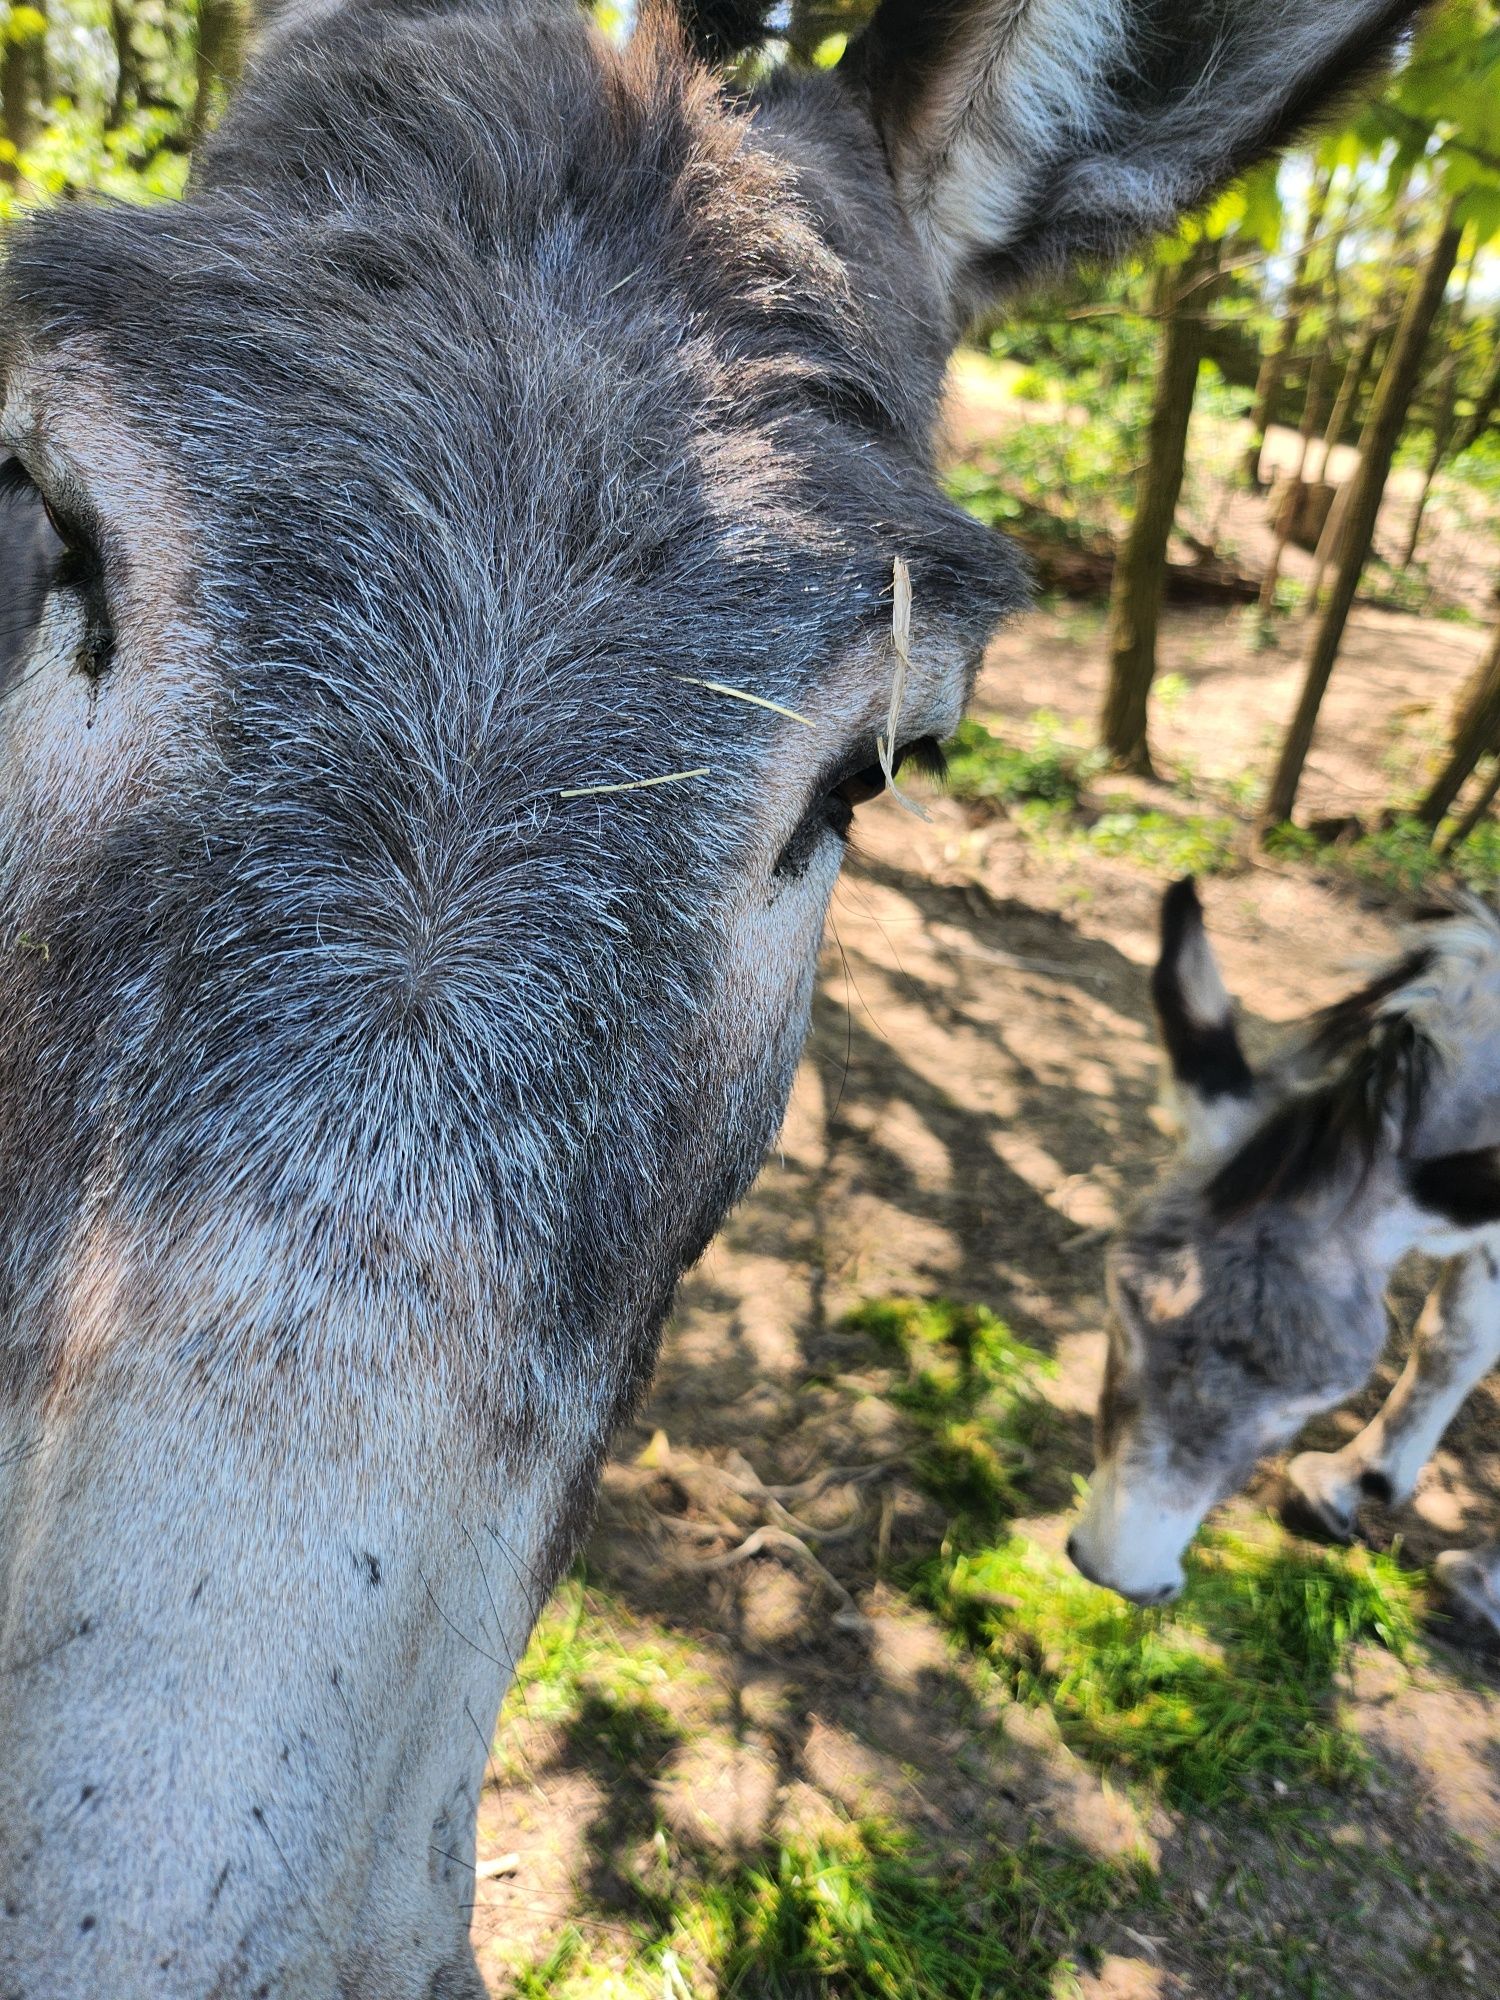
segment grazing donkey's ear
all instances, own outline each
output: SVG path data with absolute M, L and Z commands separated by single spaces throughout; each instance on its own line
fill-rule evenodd
M 1291 139 L 1339 90 L 1377 66 L 1422 8 L 1423 0 L 885 0 L 844 61 L 865 91 L 904 206 L 936 266 L 956 319 L 962 320 L 1026 278 L 1077 257 L 1111 257 L 1201 204 L 1233 176 Z
M 1205 930 L 1202 909 L 1192 877 L 1173 884 L 1162 897 L 1160 954 L 1150 984 L 1159 1026 L 1189 1141 L 1225 1142 L 1238 1136 L 1246 1123 L 1254 1091 L 1254 1078 L 1241 1048 L 1233 1018 L 1231 1002 Z
M 1409 1191 L 1417 1206 L 1460 1230 L 1479 1229 L 1500 1223 L 1500 1148 L 1488 1148 L 1409 1162 L 1405 1170 Z

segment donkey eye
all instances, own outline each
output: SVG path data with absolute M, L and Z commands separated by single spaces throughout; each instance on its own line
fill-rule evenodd
M 886 783 L 885 773 L 878 763 L 860 770 L 833 788 L 834 794 L 845 802 L 851 810 L 875 798 L 885 789 Z
M 78 599 L 83 615 L 83 633 L 76 661 L 77 669 L 93 680 L 101 677 L 113 661 L 115 644 L 109 609 L 104 560 L 93 534 L 41 488 L 21 461 L 12 455 L 0 463 L 0 503 L 8 496 L 22 497 L 41 511 L 59 547 L 50 558 L 42 557 L 47 576 L 43 587 L 69 591 Z
M 852 810 L 879 796 L 886 788 L 887 781 L 884 769 L 877 761 L 859 769 L 830 789 L 833 796 L 842 800 Z M 916 739 L 899 749 L 893 761 L 893 770 L 897 773 L 911 767 L 940 781 L 945 777 L 947 766 L 943 750 L 934 738 Z
M 81 536 L 63 517 L 53 502 L 44 495 L 40 495 L 42 507 L 48 522 L 54 533 L 65 548 L 74 549 L 80 544 Z

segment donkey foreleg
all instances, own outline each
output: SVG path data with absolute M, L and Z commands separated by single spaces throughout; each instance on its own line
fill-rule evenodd
M 1500 1358 L 1500 1263 L 1484 1248 L 1454 1260 L 1422 1311 L 1407 1364 L 1381 1410 L 1350 1443 L 1335 1453 L 1309 1452 L 1295 1457 L 1287 1467 L 1281 1512 L 1285 1523 L 1296 1531 L 1341 1541 L 1353 1539 L 1358 1509 L 1367 1499 L 1390 1505 L 1407 1500 L 1448 1425 L 1472 1388 Z

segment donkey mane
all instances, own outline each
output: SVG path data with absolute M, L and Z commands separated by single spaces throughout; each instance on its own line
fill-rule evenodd
M 1292 1057 L 1292 1068 L 1312 1064 L 1317 1080 L 1271 1112 L 1215 1174 L 1206 1191 L 1210 1207 L 1219 1220 L 1235 1220 L 1266 1200 L 1291 1201 L 1324 1191 L 1348 1175 L 1353 1193 L 1365 1184 L 1382 1148 L 1394 1138 L 1397 1154 L 1406 1153 L 1443 1060 L 1442 1042 L 1423 1013 L 1424 982 L 1442 958 L 1436 943 L 1415 945 L 1357 990 L 1315 1014 Z

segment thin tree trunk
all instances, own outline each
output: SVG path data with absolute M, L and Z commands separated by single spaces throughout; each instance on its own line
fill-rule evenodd
M 206 129 L 213 104 L 213 87 L 216 82 L 229 89 L 238 78 L 243 58 L 245 21 L 241 0 L 199 0 L 195 65 L 195 92 L 189 130 L 189 147 L 195 147 Z
M 1339 440 L 1369 368 L 1382 331 L 1381 319 L 1371 322 L 1359 349 L 1346 368 L 1337 399 L 1326 429 L 1319 478 L 1326 483 L 1331 450 Z M 1321 593 L 1326 570 L 1336 550 L 1346 507 L 1348 489 L 1346 484 L 1336 494 L 1315 551 L 1313 572 L 1304 604 L 1305 616 L 1314 616 Z
M 1299 457 L 1280 512 L 1273 551 L 1264 573 L 1258 607 L 1258 623 L 1263 636 L 1269 632 L 1284 555 L 1300 507 L 1313 432 L 1315 427 L 1327 358 L 1326 351 L 1321 349 L 1312 357 L 1300 431 Z
M 1256 493 L 1264 489 L 1259 467 L 1267 436 L 1290 357 L 1294 351 L 1307 301 L 1307 272 L 1312 251 L 1322 226 L 1334 178 L 1330 169 L 1316 180 L 1310 193 L 1307 216 L 1288 289 L 1286 306 L 1273 347 L 1260 368 L 1250 419 L 1251 435 L 1243 463 L 1244 482 Z
M 0 58 L 0 130 L 8 143 L 4 158 L 0 158 L 0 181 L 14 188 L 22 183 L 20 156 L 30 149 L 40 131 L 43 111 L 50 95 L 45 25 L 40 33 L 21 40 L 5 40 Z M 46 10 L 44 0 L 29 1 L 45 22 Z
M 1204 340 L 1204 313 L 1209 293 L 1200 263 L 1196 259 L 1176 271 L 1163 270 L 1158 279 L 1157 298 L 1162 330 L 1145 465 L 1139 478 L 1134 516 L 1117 557 L 1112 584 L 1108 631 L 1108 679 L 1101 719 L 1102 742 L 1115 765 L 1145 774 L 1152 772 L 1147 729 L 1148 698 L 1156 667 L 1156 647 L 1168 546 L 1183 477 L 1186 443 Z
M 1478 254 L 1477 247 L 1469 259 L 1462 291 L 1449 320 L 1447 348 L 1440 373 L 1434 413 L 1433 441 L 1424 469 L 1423 481 L 1408 532 L 1408 538 L 1399 567 L 1409 569 L 1416 558 L 1424 517 L 1434 483 L 1453 438 L 1461 356 L 1459 342 L 1462 332 L 1469 291 Z
M 1439 846 L 1438 851 L 1443 858 L 1449 856 L 1468 839 L 1490 812 L 1500 791 L 1500 755 L 1495 755 L 1491 770 L 1479 795 L 1473 805 Z
M 1496 626 L 1489 649 L 1472 677 L 1450 747 L 1448 760 L 1419 806 L 1414 816 L 1429 828 L 1436 830 L 1482 757 L 1500 747 L 1500 625 Z
M 1450 204 L 1418 283 L 1413 286 L 1361 440 L 1360 464 L 1352 479 L 1339 546 L 1339 564 L 1326 609 L 1311 635 L 1303 689 L 1268 792 L 1263 817 L 1272 826 L 1290 819 L 1318 715 L 1370 549 L 1383 493 L 1400 433 L 1420 374 L 1425 347 L 1456 261 L 1464 229 L 1456 218 L 1456 204 Z
M 108 129 L 117 129 L 123 122 L 129 106 L 140 104 L 142 93 L 139 60 L 133 43 L 131 10 L 127 0 L 110 0 L 110 25 L 117 63 L 115 88 L 108 118 Z
M 1379 332 L 1378 322 L 1372 319 L 1359 345 L 1346 363 L 1324 433 L 1322 454 L 1319 467 L 1319 477 L 1326 480 L 1328 464 L 1332 450 L 1339 441 L 1370 364 Z

